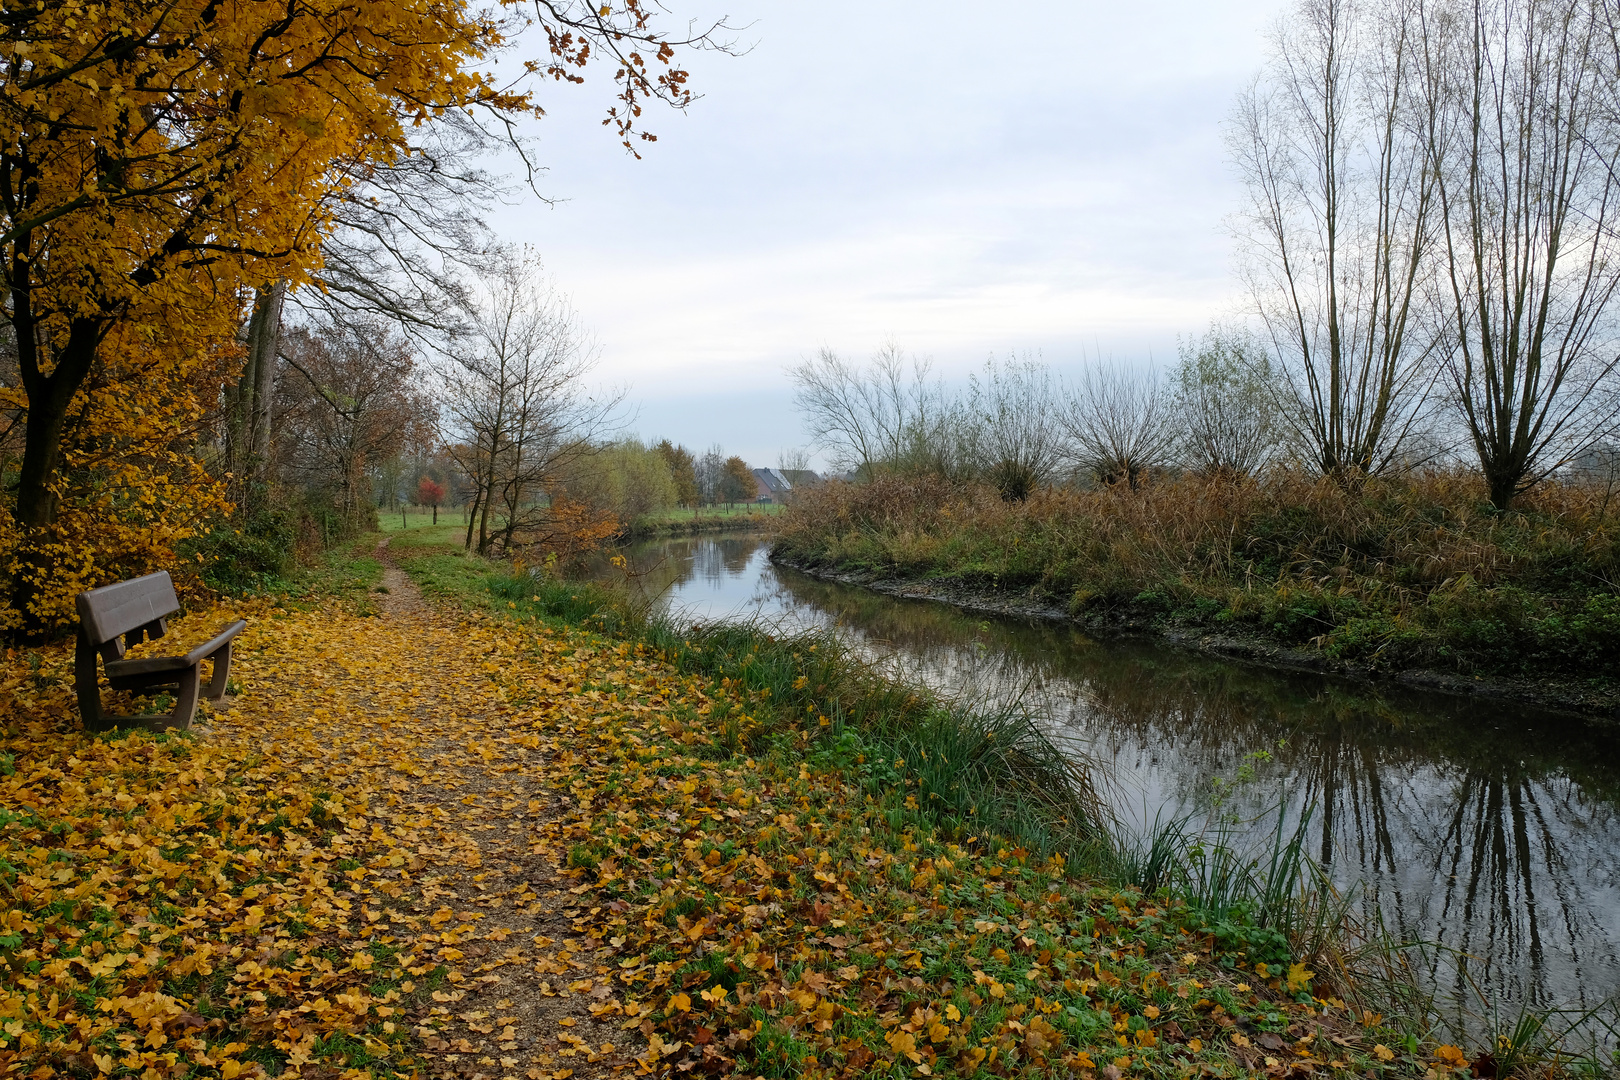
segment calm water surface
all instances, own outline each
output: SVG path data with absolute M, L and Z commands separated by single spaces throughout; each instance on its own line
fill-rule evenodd
M 757 617 L 794 627 L 835 624 L 858 646 L 912 676 L 949 691 L 1001 698 L 1015 694 L 1049 720 L 1055 734 L 1104 767 L 1122 814 L 1138 828 L 1185 814 L 1205 821 L 1217 778 L 1230 779 L 1256 751 L 1271 754 L 1225 809 L 1244 817 L 1256 842 L 1270 836 L 1280 803 L 1294 819 L 1309 806 L 1312 855 L 1402 940 L 1430 942 L 1428 976 L 1440 989 L 1474 1002 L 1483 993 L 1511 1013 L 1518 1003 L 1592 1008 L 1620 990 L 1620 733 L 1527 708 L 1248 667 L 1151 642 L 1092 639 L 1074 628 L 970 615 L 937 603 L 898 600 L 772 567 L 763 538 L 751 535 L 652 541 L 628 551 L 644 585 L 692 620 Z

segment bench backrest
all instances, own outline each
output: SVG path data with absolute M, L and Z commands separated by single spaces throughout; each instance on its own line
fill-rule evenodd
M 93 645 L 100 646 L 128 633 L 160 621 L 180 610 L 169 572 L 159 571 L 145 576 L 80 593 L 75 600 L 83 634 Z

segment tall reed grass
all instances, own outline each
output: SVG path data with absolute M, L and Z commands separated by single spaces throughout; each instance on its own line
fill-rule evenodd
M 802 493 L 783 517 L 778 552 L 793 561 L 905 579 L 926 578 L 1017 593 L 1066 608 L 1083 621 L 1189 625 L 1242 631 L 1376 667 L 1426 666 L 1459 671 L 1527 675 L 1593 672 L 1620 658 L 1620 504 L 1604 488 L 1549 484 L 1532 491 L 1512 513 L 1497 513 L 1475 476 L 1442 472 L 1370 479 L 1354 490 L 1297 471 L 1276 470 L 1260 478 L 1165 478 L 1138 489 L 1044 489 L 1022 503 L 1005 503 L 991 487 L 928 476 L 885 476 L 859 486 L 835 483 Z

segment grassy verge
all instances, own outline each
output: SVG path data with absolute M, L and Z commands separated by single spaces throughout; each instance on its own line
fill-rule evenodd
M 572 869 L 601 911 L 590 930 L 610 951 L 656 1058 L 666 1067 L 779 1076 L 863 1075 L 880 1072 L 973 1076 L 1090 1074 L 1188 1076 L 1321 1070 L 1329 1074 L 1462 1076 L 1506 1053 L 1503 1044 L 1468 1052 L 1439 1040 L 1396 955 L 1348 925 L 1348 906 L 1311 884 L 1296 831 L 1259 852 L 1239 853 L 1176 822 L 1135 843 L 1122 841 L 1095 793 L 1025 716 L 975 713 L 883 679 L 824 637 L 779 637 L 755 626 L 677 627 L 633 610 L 609 589 L 514 574 L 424 541 L 396 550 L 401 566 L 442 598 L 528 624 L 600 635 L 598 648 L 647 650 L 700 691 L 665 712 L 656 741 L 618 736 L 604 762 L 580 753 L 576 813 L 554 826 Z M 1551 1053 L 1519 1048 L 1526 1062 L 1547 1066 Z
M 1613 701 L 1617 684 L 1607 674 L 1620 656 L 1620 510 L 1613 514 L 1602 492 L 1547 484 L 1511 513 L 1495 514 L 1470 478 L 1449 475 L 1370 481 L 1356 492 L 1282 472 L 1258 481 L 1167 480 L 1140 490 L 1044 491 L 1022 504 L 1006 504 L 988 489 L 929 478 L 887 478 L 862 486 L 833 484 L 805 494 L 783 517 L 778 551 L 795 563 L 1027 598 L 1031 603 L 1063 609 L 1082 624 L 1212 632 L 1261 641 L 1371 670 L 1427 669 L 1528 680 L 1553 678 L 1596 702 Z

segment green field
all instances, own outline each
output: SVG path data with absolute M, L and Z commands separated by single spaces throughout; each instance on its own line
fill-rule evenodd
M 416 529 L 433 526 L 433 514 L 431 509 L 412 507 L 402 512 L 398 510 L 378 510 L 379 529 L 384 533 L 398 532 L 407 529 Z M 440 507 L 438 514 L 438 527 L 442 529 L 451 526 L 459 526 L 464 529 L 466 522 L 461 508 L 448 508 Z

